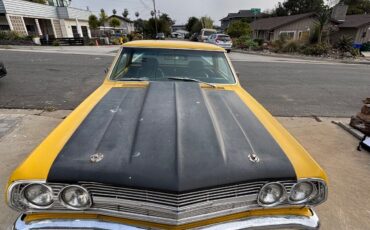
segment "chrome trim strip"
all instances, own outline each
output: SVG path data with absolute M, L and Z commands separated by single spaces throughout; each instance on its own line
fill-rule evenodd
M 230 230 L 253 229 L 307 229 L 311 230 L 315 229 L 319 229 L 320 226 L 319 219 L 315 212 L 311 210 L 312 214 L 310 217 L 290 215 L 269 216 L 257 217 L 252 217 L 230 221 L 213 225 L 196 228 L 198 230 L 222 230 L 226 229 Z M 15 230 L 48 229 L 69 229 L 73 228 L 82 229 L 110 229 L 133 230 L 140 230 L 145 228 L 129 225 L 116 223 L 90 219 L 49 219 L 34 221 L 27 223 L 24 220 L 24 216 L 20 216 L 16 221 L 13 227 Z

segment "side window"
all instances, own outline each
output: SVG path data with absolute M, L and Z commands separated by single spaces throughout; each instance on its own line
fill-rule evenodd
M 116 64 L 112 72 L 112 77 L 113 79 L 117 77 L 124 72 L 125 69 L 127 64 L 128 54 L 127 52 L 123 52 Z
M 226 60 L 226 59 L 221 58 L 217 58 L 217 61 L 218 69 L 223 75 L 227 76 L 231 71 L 230 72 L 230 67 L 227 61 Z

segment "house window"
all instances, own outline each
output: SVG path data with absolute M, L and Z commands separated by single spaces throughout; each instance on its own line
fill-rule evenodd
M 80 36 L 80 34 L 78 32 L 77 26 L 73 26 L 71 27 L 72 29 L 73 37 L 75 38 L 79 38 Z
M 298 36 L 298 40 L 303 41 L 307 41 L 309 40 L 310 32 L 311 31 L 299 31 Z
M 88 28 L 85 26 L 81 26 L 82 33 L 84 38 L 88 38 Z
M 284 38 L 288 40 L 293 40 L 295 37 L 295 31 L 281 31 L 279 35 L 281 37 L 279 38 Z

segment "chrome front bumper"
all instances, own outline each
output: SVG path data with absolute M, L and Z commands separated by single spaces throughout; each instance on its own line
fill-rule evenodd
M 197 228 L 199 230 L 231 230 L 254 229 L 319 229 L 319 219 L 315 212 L 311 210 L 313 215 L 309 217 L 289 215 L 285 216 L 269 216 L 253 217 L 226 222 Z M 130 230 L 141 230 L 146 228 L 118 223 L 101 221 L 92 219 L 49 219 L 34 221 L 27 223 L 24 220 L 24 214 L 17 219 L 13 229 L 19 230 L 44 229 L 97 229 Z

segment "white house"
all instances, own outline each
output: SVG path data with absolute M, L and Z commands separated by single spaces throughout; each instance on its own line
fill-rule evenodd
M 93 13 L 89 12 L 91 11 L 68 7 L 69 0 L 49 0 L 48 5 L 44 4 L 35 3 L 23 0 L 0 0 L 0 31 L 8 30 L 15 31 L 23 35 L 33 35 L 43 37 L 48 36 L 51 38 L 64 38 L 83 37 L 87 38 L 91 37 L 88 21 L 89 16 Z
M 126 18 L 117 15 L 113 15 L 108 18 L 107 22 L 105 22 L 104 26 L 99 27 L 100 32 L 101 31 L 108 32 L 115 34 L 119 33 L 120 34 L 129 34 L 135 31 L 134 22 L 133 23 L 130 19 Z M 120 22 L 120 26 L 114 28 L 110 26 L 110 23 L 112 19 L 116 19 Z

